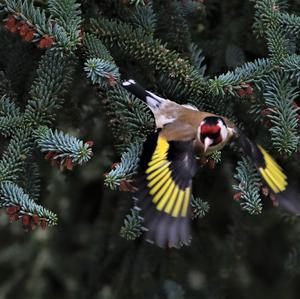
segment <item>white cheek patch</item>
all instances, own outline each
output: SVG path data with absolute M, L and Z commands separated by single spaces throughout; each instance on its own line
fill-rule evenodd
M 221 129 L 220 134 L 222 138 L 222 141 L 225 141 L 228 135 L 228 131 L 227 127 L 223 124 L 223 122 L 219 120 L 218 122 L 218 126 L 219 125 Z

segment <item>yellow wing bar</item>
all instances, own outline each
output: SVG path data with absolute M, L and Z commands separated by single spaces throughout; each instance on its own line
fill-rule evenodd
M 169 161 L 167 156 L 170 148 L 169 142 L 160 134 L 157 140 L 157 144 L 150 161 L 148 162 L 148 166 L 145 172 L 147 176 L 147 186 L 149 189 L 149 193 L 152 197 L 152 201 L 155 205 L 157 210 L 162 211 L 174 217 L 186 217 L 187 215 L 188 207 L 190 199 L 190 186 L 183 188 L 185 189 L 180 188 L 178 184 L 174 179 L 174 170 L 171 169 L 172 161 Z M 178 180 L 180 183 L 180 176 Z

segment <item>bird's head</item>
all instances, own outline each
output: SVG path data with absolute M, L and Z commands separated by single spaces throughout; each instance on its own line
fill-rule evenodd
M 203 144 L 204 146 L 204 152 L 206 152 L 209 147 L 214 146 L 226 140 L 228 134 L 228 130 L 226 125 L 224 121 L 221 117 L 214 116 L 210 116 L 205 118 L 204 118 L 199 127 L 198 138 Z

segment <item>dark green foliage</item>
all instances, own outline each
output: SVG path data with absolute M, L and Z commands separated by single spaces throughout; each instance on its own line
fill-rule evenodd
M 134 240 L 141 236 L 143 232 L 142 224 L 142 220 L 139 217 L 137 212 L 133 209 L 131 215 L 127 215 L 124 220 L 124 224 L 121 228 L 120 233 L 121 237 L 126 238 L 124 239 L 132 241 Z
M 205 84 L 194 68 L 184 59 L 180 58 L 179 54 L 166 48 L 160 41 L 155 39 L 150 35 L 148 35 L 140 29 L 136 29 L 129 25 L 121 22 L 111 21 L 102 18 L 97 20 L 93 19 L 91 21 L 91 30 L 97 33 L 98 37 L 103 38 L 106 42 L 111 44 L 115 42 L 127 54 L 141 62 L 145 61 L 148 65 L 153 67 L 157 70 L 163 72 L 168 72 L 170 77 L 173 79 L 177 79 L 190 89 L 190 93 L 194 93 L 198 95 L 204 92 L 205 88 Z
M 65 160 L 66 158 L 70 158 L 74 164 L 78 164 L 81 165 L 86 162 L 91 158 L 92 154 L 91 146 L 87 143 L 82 143 L 84 142 L 74 137 L 57 130 L 53 131 L 46 127 L 41 127 L 34 132 L 36 143 L 37 141 L 38 146 L 42 152 L 51 152 L 55 153 L 55 158 L 61 160 Z
M 199 198 L 192 197 L 191 204 L 192 208 L 193 218 L 201 218 L 205 216 L 209 210 L 209 205 L 207 202 L 203 201 Z
M 139 156 L 141 152 L 141 143 L 132 143 L 128 148 L 126 152 L 123 153 L 120 164 L 118 165 L 107 174 L 105 180 L 105 184 L 112 189 L 116 190 L 120 185 L 121 180 L 126 180 L 132 178 L 132 177 L 135 173 Z
M 159 249 L 143 240 L 144 229 L 143 222 L 134 206 L 135 177 L 144 139 L 155 130 L 153 115 L 146 105 L 119 86 L 120 80 L 132 78 L 160 96 L 228 117 L 279 160 L 292 184 L 299 189 L 299 104 L 300 61 L 299 57 L 300 7 L 296 0 L 213 1 L 175 0 L 114 0 L 92 1 L 58 0 L 40 1 L 18 0 L 0 0 L 0 172 L 1 238 L 0 257 L 1 275 L 0 298 L 44 299 L 50 298 L 130 299 L 258 298 L 291 299 L 299 297 L 299 239 L 300 223 L 298 217 L 283 214 L 276 208 L 251 162 L 233 145 L 208 157 L 207 165 L 201 165 L 193 182 L 193 195 L 191 205 L 191 245 L 177 250 Z M 34 32 L 33 39 L 25 42 L 20 30 L 9 25 L 12 16 L 19 27 L 25 24 Z M 56 224 L 43 232 L 40 228 L 27 234 L 22 231 Z
M 152 3 L 150 0 L 147 5 L 143 6 L 137 6 L 135 10 L 132 14 L 132 24 L 137 27 L 139 27 L 149 34 L 153 34 L 155 30 L 157 20 L 156 15 L 153 9 Z
M 40 205 L 36 204 L 21 188 L 14 184 L 9 182 L 1 183 L 0 202 L 0 207 L 7 207 L 15 205 L 16 206 L 20 206 L 20 212 L 19 212 L 21 216 L 25 214 L 30 216 L 37 215 L 42 218 L 46 218 L 49 225 L 53 225 L 57 224 L 57 216 L 53 213 L 47 210 Z
M 260 190 L 259 185 L 260 179 L 258 174 L 255 168 L 249 159 L 243 158 L 238 164 L 238 166 L 236 170 L 237 172 L 234 177 L 240 181 L 239 185 L 235 185 L 232 187 L 240 193 L 240 203 L 242 208 L 247 211 L 251 214 L 260 214 L 262 211 L 262 206 L 259 191 Z
M 64 89 L 64 80 L 65 76 L 68 72 L 67 68 L 69 61 L 57 52 L 49 49 L 42 58 L 41 62 L 37 71 L 36 78 L 30 91 L 31 98 L 27 104 L 24 117 L 26 122 L 29 126 L 36 127 L 40 125 L 50 125 L 54 118 L 56 110 L 60 108 L 63 102 L 61 97 Z M 50 85 L 47 83 L 49 82 L 53 83 Z
M 297 130 L 298 126 L 297 112 L 299 111 L 299 107 L 295 107 L 295 100 L 298 96 L 299 92 L 296 87 L 293 86 L 288 78 L 281 74 L 274 74 L 265 79 L 265 86 L 266 90 L 264 94 L 266 105 L 271 112 L 268 116 L 273 126 L 270 129 L 272 142 L 275 149 L 280 153 L 289 155 L 298 150 L 299 142 L 299 138 Z

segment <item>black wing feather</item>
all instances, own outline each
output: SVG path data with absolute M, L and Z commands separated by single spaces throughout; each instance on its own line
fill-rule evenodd
M 153 242 L 162 247 L 178 247 L 182 244 L 188 244 L 190 240 L 189 213 L 189 208 L 190 194 L 192 186 L 192 178 L 196 171 L 196 163 L 193 152 L 193 147 L 192 142 L 187 142 L 167 141 L 162 135 L 160 131 L 150 135 L 144 144 L 143 151 L 140 159 L 137 180 L 136 179 L 138 190 L 135 195 L 137 199 L 136 203 L 140 210 L 141 217 L 143 217 L 145 226 L 148 230 L 145 237 L 148 241 Z M 157 182 L 154 181 L 162 171 L 160 172 L 161 167 L 165 167 L 166 175 L 160 178 Z M 158 195 L 169 182 L 170 186 L 163 192 L 160 197 Z M 164 183 L 159 187 L 160 181 Z M 157 189 L 154 193 L 155 188 Z

